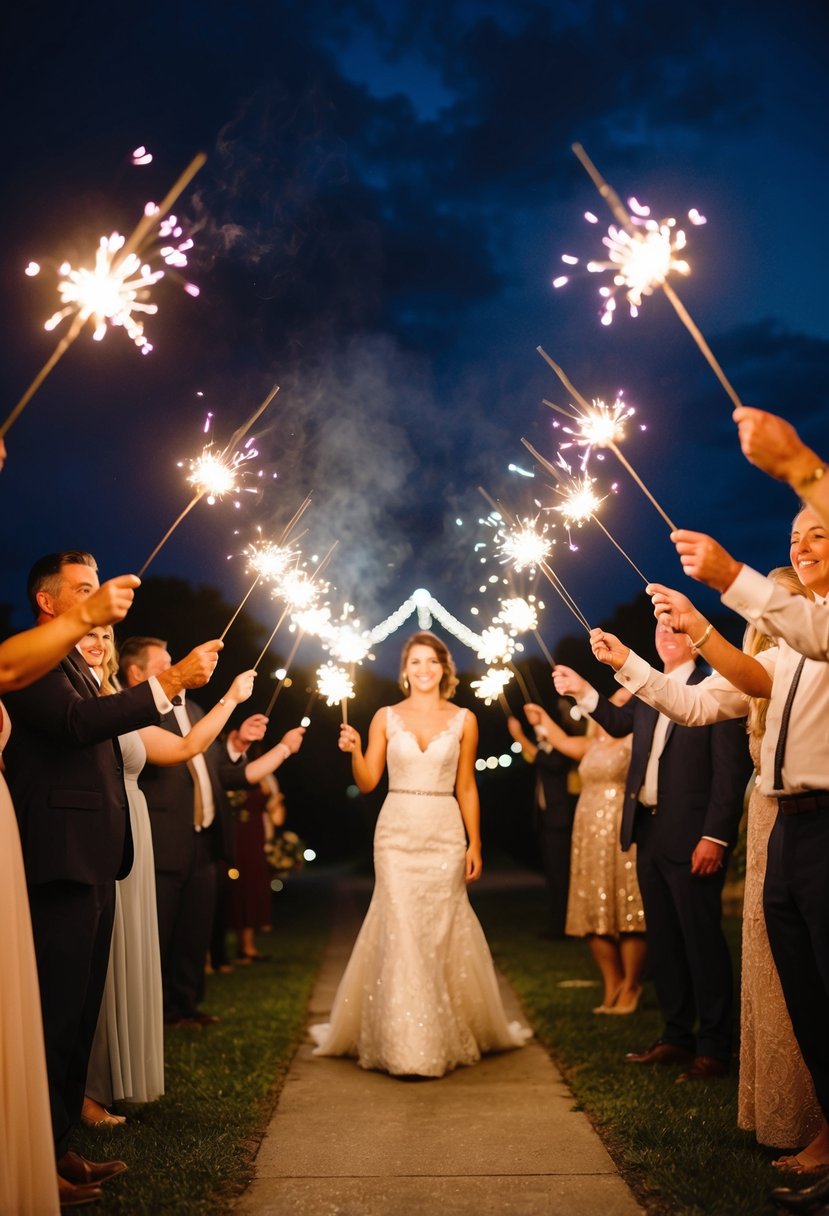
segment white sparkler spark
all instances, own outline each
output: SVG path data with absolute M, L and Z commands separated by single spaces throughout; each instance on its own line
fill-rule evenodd
M 536 520 L 519 521 L 517 526 L 511 529 L 503 528 L 499 530 L 498 541 L 502 562 L 511 562 L 516 572 L 538 566 L 548 557 L 552 547 L 552 541 L 547 538 L 547 525 L 541 525 L 540 531 Z
M 555 506 L 555 510 L 561 513 L 567 526 L 581 526 L 592 518 L 604 499 L 598 498 L 593 489 L 594 479 L 586 476 L 581 478 L 573 478 L 567 488 L 558 488 L 558 492 L 563 495 L 563 501 Z
M 298 555 L 297 551 L 288 546 L 281 546 L 271 541 L 252 542 L 244 551 L 248 559 L 248 568 L 259 575 L 264 582 L 275 582 L 280 579 L 285 572 L 290 562 L 295 561 Z
M 299 568 L 288 569 L 279 581 L 276 591 L 277 595 L 285 600 L 286 604 L 295 612 L 302 612 L 314 607 L 321 594 L 327 588 L 327 584 L 318 583 L 305 571 Z
M 488 704 L 499 698 L 512 678 L 512 673 L 504 669 L 490 667 L 487 671 L 486 675 L 477 680 L 470 682 L 470 686 L 475 690 L 475 695 Z
M 502 600 L 500 610 L 494 620 L 503 624 L 511 635 L 515 635 L 537 629 L 538 624 L 538 615 L 535 607 L 522 597 L 513 597 Z
M 476 651 L 477 657 L 487 664 L 491 664 L 499 662 L 509 662 L 515 650 L 515 642 L 506 631 L 498 626 L 493 625 L 483 630 Z
M 330 662 L 318 668 L 317 673 L 317 683 L 319 695 L 325 698 L 328 705 L 332 706 L 354 696 L 353 683 L 347 672 Z
M 212 505 L 218 499 L 237 493 L 242 487 L 240 469 L 249 461 L 259 456 L 251 438 L 242 449 L 229 453 L 227 449 L 215 450 L 212 440 L 205 446 L 200 455 L 190 460 L 188 482 L 194 486 L 199 496 L 205 496 L 208 503 Z M 205 431 L 209 429 L 212 415 L 208 415 Z M 184 462 L 178 462 L 179 467 L 183 467 Z
M 332 627 L 327 648 L 334 658 L 341 662 L 349 664 L 360 663 L 369 653 L 371 642 L 370 638 L 364 633 L 360 632 L 350 624 L 337 624 Z

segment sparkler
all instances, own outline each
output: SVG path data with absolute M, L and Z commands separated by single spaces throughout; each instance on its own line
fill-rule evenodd
M 649 490 L 645 484 L 621 452 L 615 437 L 611 436 L 605 440 L 602 446 L 607 447 L 625 468 L 639 487 L 668 525 L 672 531 L 676 530 L 676 526 Z M 585 399 L 572 384 L 561 367 L 539 346 L 537 350 L 552 369 L 567 390 L 584 410 L 585 415 L 589 415 L 592 408 Z M 542 461 L 546 468 L 551 468 L 547 462 Z
M 568 529 L 572 526 L 581 527 L 588 521 L 594 522 L 604 533 L 618 551 L 642 579 L 646 586 L 652 581 L 647 578 L 598 517 L 597 511 L 604 499 L 599 499 L 593 490 L 594 479 L 585 476 L 581 478 L 571 478 L 569 487 L 556 486 L 556 492 L 562 496 L 563 501 L 552 509 L 562 513 Z M 561 477 L 559 471 L 541 456 L 529 442 L 522 438 L 524 444 L 536 460 L 561 483 Z
M 71 315 L 74 319 L 51 355 L 0 427 L 1 439 L 90 320 L 94 324 L 93 338 L 100 342 L 110 325 L 121 327 L 144 354 L 153 348 L 144 336 L 143 316 L 157 313 L 157 305 L 149 301 L 152 287 L 166 274 L 163 268 L 153 269 L 149 261 L 141 260 L 153 256 L 148 246 L 149 238 L 157 228 L 164 243 L 155 253 L 168 265 L 186 266 L 186 251 L 193 243 L 183 238 L 174 216 L 167 216 L 173 204 L 207 160 L 201 152 L 190 163 L 158 206 L 148 204 L 142 217 L 129 239 L 116 232 L 100 238 L 93 268 L 73 268 L 67 263 L 62 264 L 58 291 L 62 307 L 48 319 L 44 327 L 50 331 Z M 198 294 L 198 288 L 187 284 L 189 294 Z
M 304 636 L 304 631 L 298 630 L 296 639 L 292 648 L 284 665 L 284 673 L 278 681 L 268 705 L 264 712 L 266 717 L 270 717 L 280 692 L 286 681 L 288 672 Z
M 628 200 L 629 211 L 616 192 L 605 180 L 581 145 L 573 144 L 573 151 L 608 205 L 619 226 L 611 225 L 603 241 L 608 251 L 608 260 L 587 263 L 588 272 L 599 273 L 608 270 L 613 273 L 613 287 L 601 287 L 600 292 L 605 302 L 601 322 L 607 326 L 613 319 L 616 291 L 624 287 L 632 316 L 636 317 L 643 298 L 661 288 L 735 406 L 741 406 L 742 402 L 713 353 L 705 338 L 668 280 L 671 274 L 689 275 L 690 267 L 685 258 L 676 256 L 684 252 L 686 235 L 673 218 L 657 222 L 650 214 L 650 209 L 633 198 Z M 705 224 L 706 219 L 693 208 L 687 215 L 693 225 Z M 564 262 L 573 265 L 579 260 L 565 254 Z M 555 287 L 567 281 L 566 275 L 554 280 Z M 590 222 L 598 222 L 595 216 L 588 214 Z
M 496 624 L 483 630 L 481 634 L 476 652 L 479 659 L 489 665 L 499 662 L 509 662 L 515 650 L 515 642 L 508 632 Z
M 475 696 L 488 704 L 502 696 L 505 688 L 513 678 L 513 672 L 502 668 L 489 667 L 486 675 L 477 680 L 471 681 L 470 685 L 475 691 Z
M 508 527 L 504 532 L 501 548 L 505 560 L 512 560 L 515 564 L 515 569 L 520 570 L 527 566 L 535 566 L 545 575 L 569 609 L 589 634 L 590 627 L 585 617 L 557 574 L 551 568 L 548 559 L 552 543 L 546 539 L 546 524 L 542 532 L 536 532 L 534 526 L 526 521 L 522 526 L 499 504 L 494 501 L 483 488 L 479 486 L 479 491 L 490 504 L 495 512 L 503 518 Z M 532 561 L 527 560 L 528 553 L 532 553 Z
M 180 523 L 204 496 L 210 504 L 238 488 L 237 472 L 240 466 L 257 455 L 250 442 L 240 451 L 238 445 L 252 426 L 279 391 L 278 386 L 274 386 L 268 395 L 243 426 L 236 431 L 227 445 L 219 452 L 214 452 L 212 440 L 205 447 L 200 456 L 190 462 L 190 475 L 186 480 L 197 489 L 195 494 L 150 554 L 138 572 L 141 577 Z M 208 415 L 205 430 L 209 428 L 211 415 Z
M 536 608 L 523 597 L 511 597 L 500 600 L 500 612 L 494 617 L 494 622 L 503 624 L 512 636 L 522 633 L 535 630 L 538 625 L 538 614 Z
M 257 670 L 260 663 L 267 652 L 275 636 L 289 612 L 289 608 L 287 605 L 281 613 L 271 634 L 253 666 L 253 670 Z
M 252 593 L 260 582 L 274 581 L 282 575 L 289 562 L 298 558 L 298 551 L 285 543 L 291 531 L 310 503 L 310 494 L 305 499 L 284 529 L 279 543 L 268 541 L 253 542 L 244 550 L 248 558 L 248 570 L 255 570 L 255 577 L 253 582 L 220 636 L 220 641 L 224 638 Z
M 353 682 L 348 673 L 342 668 L 329 661 L 317 669 L 317 678 L 319 695 L 326 698 L 326 702 L 330 707 L 339 701 L 342 707 L 342 717 L 343 725 L 348 725 L 347 716 L 347 701 L 354 696 Z

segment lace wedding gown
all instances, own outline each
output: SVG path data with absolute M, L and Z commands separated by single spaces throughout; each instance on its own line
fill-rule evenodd
M 389 790 L 376 825 L 374 851 L 376 881 L 372 900 L 335 998 L 330 1024 L 310 1027 L 318 1056 L 356 1056 L 361 1067 L 401 1075 L 440 1077 L 457 1066 L 477 1063 L 482 1053 L 520 1047 L 532 1033 L 506 1019 L 487 942 L 467 897 L 465 874 L 466 836 L 454 790 L 465 711 L 460 709 L 423 751 L 392 706 L 387 711 L 387 755 Z

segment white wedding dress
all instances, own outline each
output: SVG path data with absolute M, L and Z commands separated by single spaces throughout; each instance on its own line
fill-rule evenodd
M 375 885 L 372 900 L 335 998 L 330 1024 L 310 1027 L 318 1056 L 356 1056 L 361 1067 L 402 1075 L 439 1077 L 458 1066 L 474 1064 L 483 1053 L 521 1047 L 532 1032 L 507 1021 L 487 943 L 468 899 L 465 881 L 466 836 L 454 790 L 465 711 L 460 709 L 423 751 L 392 706 L 387 709 L 387 758 L 390 788 L 377 822 L 374 841 Z

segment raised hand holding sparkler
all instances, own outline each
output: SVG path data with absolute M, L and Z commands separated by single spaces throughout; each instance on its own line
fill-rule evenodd
M 352 680 L 348 673 L 342 668 L 329 661 L 317 669 L 317 676 L 319 695 L 324 698 L 330 707 L 339 701 L 342 708 L 342 722 L 344 726 L 348 726 L 347 713 L 347 700 L 355 696 Z
M 125 240 L 118 232 L 100 239 L 93 269 L 82 268 L 74 269 L 64 262 L 58 287 L 62 307 L 46 322 L 45 329 L 52 330 L 63 320 L 74 314 L 71 326 L 1 426 L 1 439 L 90 319 L 95 324 L 93 338 L 101 341 L 109 325 L 121 327 L 144 354 L 153 348 L 144 337 L 143 321 L 134 314 L 150 315 L 157 313 L 157 305 L 148 302 L 150 290 L 166 273 L 162 268 L 151 269 L 150 263 L 141 259 L 151 255 L 145 243 L 157 227 L 163 237 L 178 240 L 180 233 L 173 216 L 168 224 L 166 217 L 170 208 L 206 161 L 206 156 L 200 152 L 191 162 L 158 206 L 149 204 L 131 236 Z M 192 242 L 183 241 L 171 246 L 169 242 L 156 252 L 167 265 L 186 265 L 185 251 Z M 198 294 L 198 289 L 188 284 L 189 294 Z M 40 269 L 33 266 L 27 273 L 34 274 Z
M 611 324 L 615 308 L 615 291 L 624 287 L 632 316 L 636 316 L 643 297 L 661 288 L 735 406 L 743 404 L 700 330 L 693 320 L 668 279 L 671 273 L 690 274 L 690 267 L 686 259 L 675 256 L 684 250 L 686 242 L 684 231 L 676 226 L 675 218 L 658 221 L 650 217 L 650 210 L 632 198 L 627 209 L 616 191 L 607 183 L 580 144 L 574 144 L 572 149 L 621 227 L 611 225 L 603 241 L 609 252 L 606 260 L 589 262 L 586 267 L 590 273 L 613 272 L 613 286 L 599 288 L 605 302 L 601 323 Z M 693 209 L 687 215 L 693 225 L 704 224 L 706 219 Z M 566 274 L 553 281 L 558 288 L 568 281 Z M 565 254 L 564 262 L 574 266 L 579 259 Z M 598 219 L 589 212 L 586 218 L 596 224 Z

